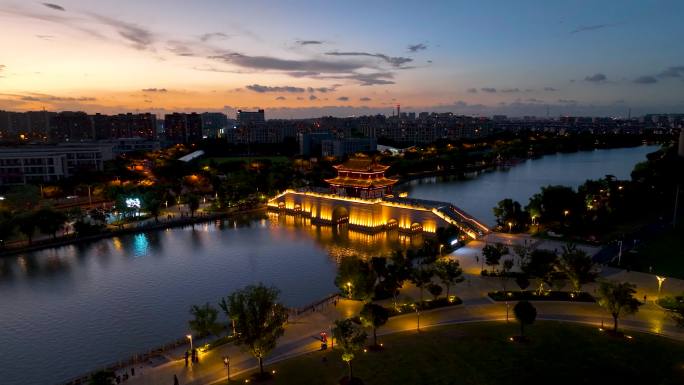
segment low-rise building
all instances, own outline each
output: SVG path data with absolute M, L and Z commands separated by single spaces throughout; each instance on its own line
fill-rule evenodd
M 17 185 L 31 183 L 40 183 L 53 182 L 74 175 L 80 171 L 102 171 L 105 161 L 112 160 L 114 156 L 112 144 L 98 143 L 76 143 L 72 144 L 46 145 L 32 145 L 5 147 L 0 147 L 0 185 Z

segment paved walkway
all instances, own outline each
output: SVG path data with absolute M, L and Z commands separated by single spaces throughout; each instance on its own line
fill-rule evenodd
M 234 345 L 230 344 L 201 355 L 199 363 L 185 367 L 179 349 L 176 360 L 153 368 L 138 368 L 136 375 L 125 383 L 133 385 L 173 384 L 173 375 L 177 375 L 181 384 L 207 384 L 225 381 L 227 373 L 222 360 L 225 355 L 230 357 L 230 371 L 233 376 L 256 367 L 257 361 Z M 451 289 L 464 300 L 464 304 L 452 307 L 428 311 L 420 313 L 420 326 L 423 328 L 446 324 L 482 321 L 506 322 L 507 308 L 506 303 L 495 303 L 485 296 L 487 292 L 501 289 L 501 280 L 497 278 L 484 278 L 474 275 L 467 275 L 466 281 Z M 356 301 L 340 300 L 336 306 L 328 305 L 314 312 L 307 313 L 295 318 L 287 325 L 285 334 L 278 342 L 278 346 L 265 361 L 266 365 L 287 358 L 319 349 L 320 344 L 317 338 L 321 330 L 329 333 L 334 320 L 357 315 L 362 303 Z M 612 327 L 612 318 L 595 303 L 535 302 L 539 320 L 560 320 Z M 650 301 L 635 314 L 621 320 L 620 327 L 625 329 L 653 333 L 684 341 L 684 330 L 677 328 L 666 312 Z M 607 278 L 630 281 L 639 284 L 639 296 L 643 293 L 654 299 L 657 293 L 657 281 L 651 274 L 633 273 L 612 269 L 602 272 Z M 416 330 L 418 318 L 416 312 L 394 317 L 380 329 L 380 335 L 406 331 Z M 662 289 L 662 295 L 678 293 L 684 290 L 684 281 L 668 279 Z M 420 298 L 419 289 L 408 285 L 402 290 L 402 294 L 416 299 Z M 508 318 L 515 323 L 510 304 Z M 596 285 L 588 285 L 586 290 L 591 292 Z
M 423 312 L 419 315 L 421 328 L 453 323 L 484 321 L 507 322 L 507 307 L 505 303 L 496 303 L 487 298 L 487 293 L 494 290 L 502 290 L 503 281 L 499 278 L 480 277 L 479 273 L 481 268 L 481 249 L 487 243 L 480 241 L 474 241 L 447 256 L 459 260 L 466 273 L 466 280 L 452 288 L 451 292 L 463 299 L 463 305 Z M 172 353 L 167 363 L 154 367 L 137 367 L 136 376 L 125 383 L 134 385 L 173 384 L 173 375 L 177 375 L 181 384 L 209 384 L 224 381 L 227 377 L 227 371 L 222 358 L 229 355 L 231 376 L 256 367 L 257 361 L 238 347 L 229 344 L 200 355 L 200 362 L 186 367 L 182 358 L 183 347 Z M 278 341 L 278 345 L 265 361 L 266 365 L 292 356 L 320 349 L 320 344 L 317 338 L 322 330 L 331 335 L 331 327 L 335 320 L 356 315 L 362 304 L 356 301 L 340 300 L 336 306 L 328 305 L 291 319 L 286 328 L 285 335 Z M 625 317 L 620 324 L 622 328 L 657 334 L 684 341 L 684 329 L 679 329 L 665 311 L 653 303 L 658 296 L 658 281 L 654 275 L 611 268 L 602 268 L 601 278 L 626 281 L 636 284 L 638 288 L 637 296 L 641 301 L 645 295 L 648 301 L 637 314 Z M 540 320 L 560 320 L 612 327 L 612 319 L 605 310 L 592 303 L 534 302 Z M 379 331 L 381 335 L 417 329 L 418 314 L 412 313 L 394 317 Z M 684 292 L 684 281 L 667 278 L 661 288 L 661 295 L 670 295 Z M 416 300 L 420 298 L 420 291 L 415 286 L 405 285 L 399 298 L 408 296 Z M 594 292 L 598 284 L 588 284 L 582 290 Z M 509 243 L 526 241 L 518 237 L 510 237 Z M 510 303 L 508 318 L 514 322 Z M 511 279 L 507 288 L 515 288 L 515 283 Z M 425 290 L 424 297 L 430 296 Z M 542 242 L 538 242 L 538 247 L 542 247 Z

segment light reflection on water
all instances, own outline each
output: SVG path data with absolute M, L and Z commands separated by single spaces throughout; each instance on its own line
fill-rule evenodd
M 73 245 L 0 259 L 0 342 L 5 360 L 0 360 L 1 384 L 54 383 L 162 344 L 187 332 L 188 308 L 193 304 L 212 302 L 247 284 L 261 282 L 281 288 L 283 301 L 290 306 L 301 306 L 334 291 L 335 262 L 345 255 L 357 254 L 365 257 L 386 254 L 398 247 L 420 246 L 421 236 L 407 236 L 394 231 L 377 234 L 368 234 L 350 230 L 345 227 L 312 226 L 307 218 L 269 214 L 259 218 L 249 217 L 111 238 L 85 244 Z M 628 177 L 633 166 L 655 147 L 634 148 L 558 155 L 528 162 L 507 172 L 495 172 L 467 182 L 428 183 L 416 182 L 410 191 L 412 197 L 453 202 L 478 217 L 491 217 L 491 208 L 501 199 L 510 196 L 523 202 L 542 185 L 564 183 L 576 185 L 588 178 L 596 178 L 609 173 L 622 178 Z
M 0 259 L 0 292 L 4 296 L 0 306 L 0 339 L 3 343 L 3 352 L 15 358 L 12 365 L 0 360 L 3 384 L 41 383 L 49 376 L 52 380 L 64 379 L 167 342 L 187 332 L 188 309 L 192 304 L 212 302 L 244 285 L 261 282 L 281 288 L 283 301 L 290 306 L 301 306 L 334 292 L 335 263 L 343 256 L 355 254 L 365 257 L 388 254 L 395 248 L 422 244 L 422 236 L 409 237 L 397 232 L 370 234 L 350 230 L 343 226 L 313 226 L 307 218 L 271 214 L 258 217 L 249 217 L 199 224 L 192 227 L 169 229 L 110 238 L 94 242 L 51 249 Z M 58 364 L 53 357 L 61 357 Z

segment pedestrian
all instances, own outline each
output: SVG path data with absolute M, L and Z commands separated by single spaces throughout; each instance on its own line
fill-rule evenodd
M 648 302 L 647 301 L 647 296 L 645 293 L 644 298 L 644 303 Z
M 186 368 L 188 365 L 189 357 L 189 353 L 186 349 L 185 356 L 185 364 Z
M 131 376 L 135 376 L 135 368 L 133 367 L 131 367 Z
M 179 381 L 176 374 L 174 374 L 174 385 L 179 385 Z

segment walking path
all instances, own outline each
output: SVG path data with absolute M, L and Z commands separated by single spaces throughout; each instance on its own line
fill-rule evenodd
M 512 302 L 507 310 L 507 303 L 491 301 L 486 295 L 488 291 L 501 290 L 501 279 L 468 274 L 465 281 L 451 290 L 464 300 L 462 305 L 426 311 L 420 314 L 412 313 L 393 317 L 380 330 L 380 335 L 416 330 L 419 318 L 421 328 L 447 324 L 485 321 L 506 322 L 507 312 L 511 322 L 515 322 L 512 312 Z M 175 360 L 153 368 L 137 368 L 135 376 L 125 383 L 133 385 L 173 384 L 173 375 L 178 375 L 180 384 L 208 384 L 226 381 L 228 371 L 223 362 L 223 357 L 230 356 L 230 372 L 233 376 L 256 367 L 258 361 L 231 343 L 200 355 L 200 362 L 186 367 L 182 358 L 183 348 L 175 352 Z M 265 361 L 265 365 L 321 348 L 318 335 L 324 330 L 331 336 L 331 326 L 335 320 L 356 315 L 362 305 L 359 301 L 339 300 L 336 306 L 331 304 L 311 312 L 292 318 L 286 327 L 285 335 L 278 341 L 278 345 Z M 606 268 L 601 274 L 606 278 L 632 282 L 638 285 L 638 296 L 648 295 L 648 303 L 642 306 L 637 314 L 625 317 L 619 322 L 622 329 L 652 333 L 684 341 L 684 330 L 677 327 L 667 313 L 653 302 L 657 295 L 657 280 L 651 275 Z M 534 302 L 540 320 L 554 320 L 576 322 L 598 326 L 612 327 L 612 317 L 595 303 L 542 302 Z M 684 291 L 684 281 L 672 279 L 666 281 L 662 288 L 662 295 L 670 295 Z M 418 289 L 408 285 L 401 292 L 415 299 L 421 298 Z M 586 286 L 585 290 L 591 292 L 596 288 L 596 284 Z M 467 257 L 460 257 L 461 263 L 468 264 Z

